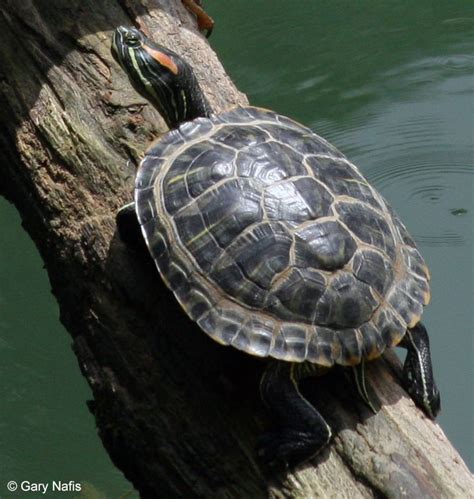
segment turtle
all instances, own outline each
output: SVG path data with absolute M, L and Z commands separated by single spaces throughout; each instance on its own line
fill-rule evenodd
M 148 148 L 137 170 L 133 202 L 123 207 L 117 214 L 118 231 L 125 241 L 134 228 L 142 236 L 162 278 L 188 316 L 215 341 L 268 360 L 260 382 L 260 394 L 275 422 L 258 440 L 257 453 L 263 465 L 271 469 L 292 468 L 316 456 L 330 441 L 332 430 L 313 404 L 302 395 L 299 384 L 304 377 L 319 376 L 337 364 L 353 370 L 359 395 L 372 407 L 365 383 L 364 364 L 397 345 L 408 350 L 401 379 L 410 396 L 429 418 L 434 419 L 440 409 L 440 395 L 433 376 L 428 334 L 419 319 L 430 297 L 429 271 L 412 237 L 391 207 L 358 170 L 336 147 L 303 125 L 276 112 L 252 106 L 242 106 L 214 114 L 189 63 L 173 51 L 152 41 L 136 28 L 120 26 L 113 32 L 112 53 L 137 91 L 157 108 L 170 129 Z

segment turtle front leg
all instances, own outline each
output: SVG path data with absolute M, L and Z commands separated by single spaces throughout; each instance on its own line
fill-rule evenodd
M 135 203 L 133 202 L 122 207 L 117 213 L 116 218 L 117 226 L 120 238 L 125 244 L 135 248 L 141 248 L 144 242 L 139 222 L 136 214 Z
M 214 21 L 204 10 L 201 6 L 201 2 L 197 0 L 182 0 L 183 3 L 189 11 L 196 15 L 198 26 L 199 31 L 206 31 L 206 36 L 208 39 L 213 30 L 214 25 Z
M 260 385 L 261 397 L 275 421 L 272 429 L 261 436 L 257 445 L 257 454 L 263 465 L 269 471 L 280 471 L 291 468 L 310 459 L 326 446 L 331 437 L 331 431 L 329 426 L 318 412 L 302 395 L 298 387 L 298 381 L 301 377 L 302 365 L 276 361 L 270 363 L 263 375 Z
M 403 385 L 414 401 L 426 414 L 430 419 L 435 419 L 440 410 L 440 394 L 434 380 L 429 343 L 428 333 L 422 324 L 418 323 L 415 327 L 408 329 L 399 346 L 407 349 L 407 354 L 403 369 Z

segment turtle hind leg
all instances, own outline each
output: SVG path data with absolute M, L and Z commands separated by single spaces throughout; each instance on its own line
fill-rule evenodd
M 331 438 L 331 431 L 329 426 L 318 412 L 302 395 L 298 388 L 299 371 L 302 365 L 283 362 L 271 362 L 264 373 L 260 385 L 261 397 L 275 421 L 273 428 L 261 436 L 257 444 L 257 455 L 262 464 L 267 471 L 282 471 L 296 466 L 314 457 L 320 450 L 324 448 Z
M 440 410 L 440 396 L 439 391 L 435 383 L 433 374 L 428 334 L 424 326 L 419 322 L 415 327 L 408 329 L 399 346 L 407 349 L 407 354 L 403 369 L 403 385 L 414 401 L 416 405 L 422 409 L 429 418 L 434 419 Z
M 118 231 L 120 238 L 126 245 L 141 250 L 145 245 L 140 226 L 135 209 L 135 203 L 133 202 L 121 207 L 116 215 L 116 219 Z

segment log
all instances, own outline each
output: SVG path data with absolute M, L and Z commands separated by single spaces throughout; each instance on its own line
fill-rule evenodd
M 43 257 L 60 310 L 60 318 L 71 335 L 80 368 L 92 388 L 94 399 L 88 404 L 96 419 L 98 432 L 110 456 L 143 497 L 404 497 L 474 497 L 472 476 L 439 427 L 420 412 L 399 385 L 400 365 L 392 353 L 369 365 L 368 377 L 374 397 L 380 401 L 380 411 L 373 415 L 359 402 L 342 368 L 303 387 L 332 426 L 335 434 L 332 444 L 312 462 L 287 475 L 266 478 L 255 461 L 254 446 L 258 435 L 270 423 L 258 396 L 258 382 L 264 362 L 212 342 L 188 320 L 161 281 L 150 258 L 124 245 L 116 234 L 115 213 L 119 207 L 132 199 L 133 178 L 137 163 L 151 140 L 167 130 L 161 118 L 132 88 L 110 54 L 111 31 L 120 24 L 134 25 L 189 59 L 215 112 L 248 102 L 229 79 L 208 43 L 196 30 L 194 17 L 176 0 L 3 0 L 0 6 L 1 21 L 0 40 L 0 192 L 17 206 L 26 228 Z

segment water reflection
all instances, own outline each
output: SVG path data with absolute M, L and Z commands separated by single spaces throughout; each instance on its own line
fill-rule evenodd
M 422 246 L 439 247 L 471 246 L 472 242 L 472 228 L 465 217 L 454 221 L 452 214 L 471 211 L 474 173 L 472 149 L 473 126 L 474 56 L 452 52 L 466 45 L 457 43 L 449 49 L 450 55 L 425 58 L 403 64 L 384 71 L 378 77 L 379 85 L 386 91 L 366 102 L 364 109 L 355 110 L 342 121 L 315 118 L 312 126 L 336 144 L 358 164 L 369 179 L 407 220 L 414 237 Z M 365 85 L 351 89 L 351 98 L 369 95 Z

